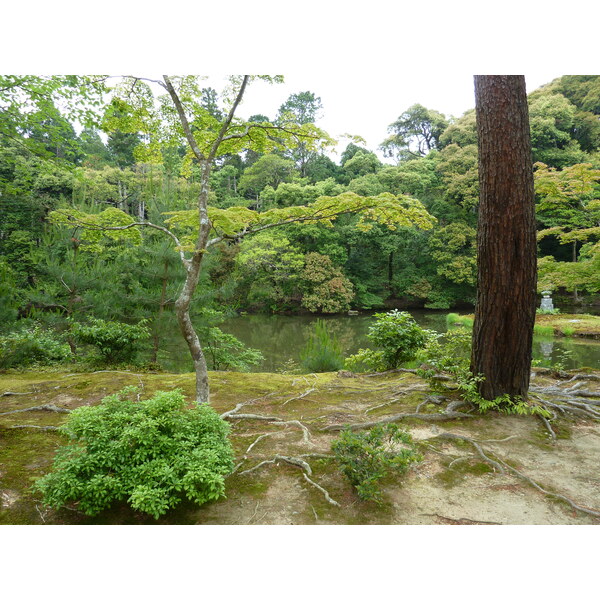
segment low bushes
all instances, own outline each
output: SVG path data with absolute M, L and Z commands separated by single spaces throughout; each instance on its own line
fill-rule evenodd
M 208 405 L 186 408 L 182 391 L 158 392 L 150 399 L 139 401 L 133 399 L 136 388 L 125 388 L 122 392 L 106 397 L 98 406 L 85 406 L 74 410 L 60 430 L 70 441 L 57 451 L 52 471 L 37 481 L 33 488 L 41 493 L 46 505 L 59 508 L 73 504 L 86 515 L 94 516 L 119 501 L 126 501 L 132 508 L 158 518 L 186 498 L 199 505 L 224 495 L 224 477 L 233 469 L 233 450 L 228 439 L 229 425 Z

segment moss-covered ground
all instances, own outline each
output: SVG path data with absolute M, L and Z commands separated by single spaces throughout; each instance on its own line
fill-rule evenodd
M 600 457 L 600 426 L 596 421 L 559 419 L 555 424 L 557 440 L 552 440 L 540 419 L 532 416 L 478 415 L 451 421 L 411 418 L 400 424 L 410 430 L 425 459 L 404 476 L 383 479 L 383 503 L 361 501 L 331 458 L 331 443 L 339 433 L 326 427 L 373 421 L 401 413 L 438 414 L 455 398 L 452 391 L 434 392 L 414 373 L 400 372 L 372 377 L 342 373 L 297 375 L 215 372 L 211 374 L 211 404 L 221 414 L 245 402 L 239 412 L 273 416 L 286 421 L 299 421 L 311 432 L 308 442 L 297 422 L 284 424 L 252 419 L 233 420 L 231 438 L 239 467 L 226 481 L 226 498 L 199 507 L 185 503 L 158 521 L 120 505 L 93 518 L 81 514 L 73 507 L 57 511 L 46 508 L 31 490 L 32 483 L 50 469 L 54 452 L 65 441 L 58 431 L 15 427 L 21 425 L 56 426 L 65 421 L 66 413 L 31 411 L 0 416 L 0 524 L 414 524 L 464 522 L 537 523 L 599 523 L 596 517 L 576 512 L 509 474 L 499 474 L 468 442 L 438 438 L 445 431 L 478 440 L 490 455 L 500 457 L 545 487 L 558 490 L 581 504 L 600 510 L 600 478 L 597 467 Z M 159 390 L 181 388 L 191 401 L 194 388 L 193 374 L 106 372 L 85 373 L 28 371 L 0 374 L 0 413 L 47 404 L 69 409 L 97 403 L 105 396 L 132 384 L 140 387 L 143 398 Z M 312 469 L 312 480 L 326 490 L 338 505 L 330 503 L 320 490 L 305 480 L 301 469 L 281 460 L 244 473 L 263 461 L 278 456 L 303 456 Z M 551 375 L 540 369 L 535 378 L 536 386 L 553 386 Z M 600 386 L 592 381 L 587 388 L 598 394 Z

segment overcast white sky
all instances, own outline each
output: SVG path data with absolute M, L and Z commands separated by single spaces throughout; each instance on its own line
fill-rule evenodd
M 375 150 L 387 135 L 387 128 L 401 113 L 414 104 L 418 103 L 449 116 L 459 117 L 467 110 L 474 108 L 474 88 L 472 75 L 434 72 L 404 76 L 399 72 L 396 78 L 386 73 L 375 69 L 369 72 L 337 77 L 324 71 L 285 74 L 285 84 L 270 85 L 261 81 L 254 82 L 248 89 L 244 101 L 239 110 L 240 115 L 247 116 L 258 113 L 273 118 L 281 104 L 293 93 L 311 91 L 321 98 L 323 106 L 323 116 L 317 124 L 336 138 L 344 134 L 360 135 L 366 140 L 368 149 Z M 563 74 L 559 72 L 551 73 L 536 72 L 526 75 L 526 84 L 529 92 Z M 348 140 L 341 140 L 336 149 L 340 152 L 345 148 Z

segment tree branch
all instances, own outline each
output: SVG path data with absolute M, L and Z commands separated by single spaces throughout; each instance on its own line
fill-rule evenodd
M 207 159 L 197 144 L 193 134 L 183 106 L 179 97 L 173 86 L 169 76 L 163 75 L 165 86 L 174 104 L 180 119 L 186 139 L 195 155 L 198 160 L 201 161 Z
M 244 77 L 233 104 L 216 138 L 211 147 L 208 159 L 211 162 L 215 157 L 219 147 L 223 140 L 225 134 L 231 123 L 236 110 L 242 99 L 249 79 L 249 75 L 245 75 Z

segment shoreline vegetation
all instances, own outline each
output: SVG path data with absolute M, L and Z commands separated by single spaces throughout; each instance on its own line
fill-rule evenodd
M 538 314 L 535 321 L 534 334 L 539 335 L 566 337 L 577 337 L 593 339 L 600 339 L 600 316 L 584 314 L 564 314 L 550 315 Z M 449 313 L 447 317 L 447 325 L 473 327 L 473 315 L 459 315 L 456 313 Z

